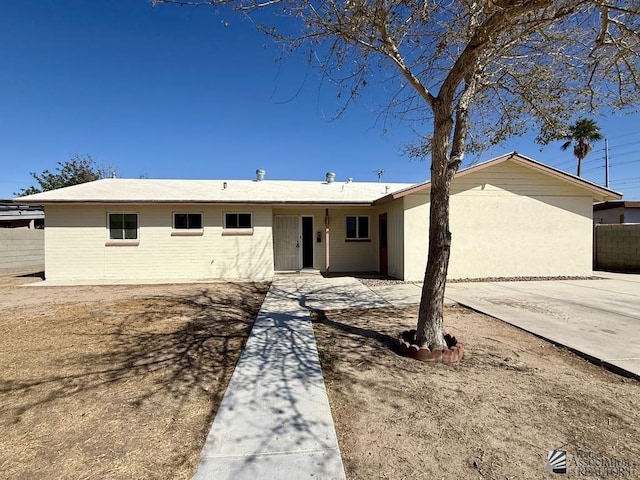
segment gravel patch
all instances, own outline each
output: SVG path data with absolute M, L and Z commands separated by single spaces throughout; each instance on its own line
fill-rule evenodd
M 493 282 L 512 282 L 535 281 L 586 280 L 602 280 L 606 277 L 590 276 L 551 276 L 545 277 L 523 276 L 521 277 L 497 277 L 475 278 L 457 279 L 447 280 L 447 283 L 470 283 Z M 361 283 L 368 287 L 373 287 L 405 284 L 422 285 L 422 281 L 406 281 L 388 278 L 357 278 Z
M 579 280 L 600 280 L 604 279 L 603 277 L 591 276 L 544 276 L 540 277 L 532 276 L 523 276 L 521 277 L 492 277 L 468 279 L 455 279 L 446 281 L 449 283 L 462 283 L 485 282 L 511 282 L 534 281 L 546 281 Z

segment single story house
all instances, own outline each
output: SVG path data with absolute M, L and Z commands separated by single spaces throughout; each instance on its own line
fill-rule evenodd
M 39 229 L 44 228 L 44 211 L 42 207 L 38 205 L 22 205 L 9 200 L 0 200 L 0 228 L 16 228 Z
M 611 224 L 640 223 L 640 201 L 628 201 L 619 200 L 615 201 L 608 201 L 594 204 L 593 209 L 593 218 L 594 224 Z
M 325 182 L 265 180 L 260 170 L 256 180 L 200 180 L 106 179 L 19 198 L 21 203 L 44 205 L 47 219 L 45 243 L 46 279 L 60 281 L 125 280 L 154 281 L 165 279 L 269 279 L 276 272 L 309 269 L 334 272 L 375 271 L 408 281 L 422 280 L 426 266 L 429 218 L 430 183 L 410 184 L 339 182 L 329 173 Z M 456 175 L 451 188 L 451 231 L 453 240 L 449 271 L 449 279 L 497 277 L 590 275 L 592 270 L 592 203 L 622 198 L 618 193 L 540 163 L 514 152 L 462 170 Z

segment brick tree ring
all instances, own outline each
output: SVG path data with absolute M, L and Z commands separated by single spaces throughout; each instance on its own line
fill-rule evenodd
M 448 348 L 444 349 L 438 349 L 432 350 L 427 347 L 420 347 L 415 342 L 417 330 L 409 330 L 403 332 L 400 337 L 398 346 L 400 354 L 420 361 L 437 362 L 448 364 L 458 362 L 463 358 L 464 352 L 463 344 L 458 342 L 456 338 L 448 334 L 444 336 Z

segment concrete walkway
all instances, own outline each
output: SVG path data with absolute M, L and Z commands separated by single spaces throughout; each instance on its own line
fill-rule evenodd
M 324 278 L 318 275 L 282 275 L 274 279 L 220 406 L 205 444 L 195 479 L 238 480 L 271 480 L 290 479 L 341 480 L 346 479 L 318 356 L 309 309 L 325 310 L 415 305 L 419 304 L 421 287 L 414 284 L 383 284 L 369 288 L 352 277 Z M 447 302 L 465 305 L 590 356 L 604 363 L 640 376 L 640 276 L 611 274 L 604 280 L 471 283 L 449 283 L 446 292 Z
M 302 479 L 319 480 L 345 480 L 345 475 L 319 360 L 308 308 L 329 309 L 389 306 L 387 302 L 353 278 L 323 278 L 319 276 L 290 275 L 278 277 L 272 283 L 218 411 L 204 447 L 195 479 L 238 480 Z

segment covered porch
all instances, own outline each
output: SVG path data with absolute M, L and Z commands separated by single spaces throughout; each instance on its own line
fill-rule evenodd
M 365 272 L 376 272 L 382 275 L 392 275 L 389 267 L 393 262 L 393 254 L 398 252 L 397 242 L 390 241 L 390 212 L 385 208 L 373 207 L 369 205 L 335 205 L 281 206 L 273 209 L 273 255 L 275 272 L 317 271 L 324 273 Z

